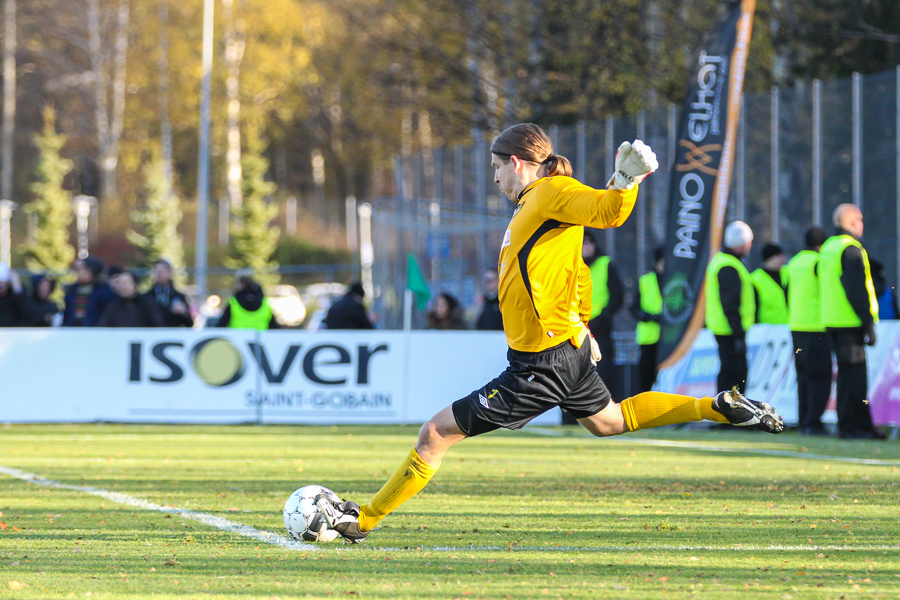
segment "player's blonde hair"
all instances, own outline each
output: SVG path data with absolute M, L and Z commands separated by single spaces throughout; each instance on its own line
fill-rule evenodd
M 571 162 L 563 156 L 554 154 L 552 141 L 540 127 L 531 123 L 521 123 L 508 128 L 495 139 L 491 146 L 491 153 L 507 160 L 514 155 L 520 159 L 547 166 L 547 176 L 571 176 L 572 172 Z

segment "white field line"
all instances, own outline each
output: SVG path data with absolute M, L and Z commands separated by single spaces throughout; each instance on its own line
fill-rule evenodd
M 423 551 L 445 552 L 492 551 L 587 552 L 637 552 L 664 551 L 755 552 L 776 551 L 900 551 L 900 545 L 869 545 L 865 546 L 773 545 L 765 546 L 736 544 L 729 546 L 679 545 L 625 546 L 604 546 L 588 547 L 566 546 L 452 546 L 382 547 L 364 545 L 359 550 L 390 552 Z M 17 469 L 0 466 L 0 473 L 34 484 L 61 489 L 66 489 L 91 494 L 118 503 L 141 509 L 171 514 L 264 543 L 296 551 L 313 551 L 325 548 L 316 545 L 301 543 L 279 535 L 258 530 L 252 527 L 231 521 L 222 517 L 175 507 L 163 506 L 120 493 L 90 487 L 65 484 Z
M 860 458 L 815 454 L 772 449 L 762 449 L 727 447 L 717 446 L 700 443 L 626 437 L 605 438 L 617 442 L 644 445 L 670 447 L 707 451 L 751 454 L 841 462 L 878 466 L 900 466 L 900 461 Z M 572 432 L 566 432 L 534 426 L 524 429 L 524 431 L 546 436 L 566 438 L 595 438 L 590 433 L 578 431 Z
M 900 551 L 900 545 L 835 546 L 803 545 L 771 545 L 765 546 L 736 544 L 732 546 L 674 545 L 624 546 L 595 546 L 589 547 L 567 546 L 517 546 L 433 546 L 421 545 L 414 548 L 384 547 L 368 546 L 364 544 L 360 548 L 372 551 L 396 552 L 414 550 L 443 552 L 490 551 L 527 551 L 550 552 L 556 551 L 569 552 L 630 552 L 671 551 L 751 552 L 784 551 L 821 551 L 849 552 Z
M 287 537 L 259 530 L 247 525 L 241 524 L 222 517 L 181 508 L 161 505 L 120 493 L 91 487 L 71 485 L 47 479 L 37 475 L 12 468 L 0 466 L 0 473 L 31 483 L 44 486 L 75 491 L 90 494 L 118 503 L 146 510 L 151 510 L 174 515 L 199 522 L 206 525 L 228 532 L 237 534 L 263 543 L 270 544 L 291 550 L 312 551 L 322 549 L 319 547 L 295 541 Z

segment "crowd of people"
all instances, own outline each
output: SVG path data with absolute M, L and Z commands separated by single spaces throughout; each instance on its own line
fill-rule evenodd
M 62 305 L 53 298 L 58 282 L 51 275 L 37 274 L 31 277 L 30 290 L 26 290 L 19 275 L 5 264 L 0 263 L 0 327 L 192 327 L 194 321 L 185 295 L 174 287 L 170 262 L 159 260 L 152 267 L 152 286 L 141 294 L 136 273 L 115 265 L 106 266 L 102 260 L 92 256 L 75 260 L 73 268 L 75 280 L 64 289 Z

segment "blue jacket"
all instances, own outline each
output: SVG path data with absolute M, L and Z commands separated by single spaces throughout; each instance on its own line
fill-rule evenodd
M 86 313 L 81 324 L 76 323 L 74 312 L 76 296 L 76 291 L 79 284 L 74 284 L 67 286 L 65 297 L 65 306 L 62 326 L 97 326 L 99 320 L 106 306 L 116 295 L 107 282 L 101 281 L 95 283 L 94 289 L 88 298 Z

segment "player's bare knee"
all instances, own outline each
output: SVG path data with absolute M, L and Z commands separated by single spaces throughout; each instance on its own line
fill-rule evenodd
M 433 418 L 427 422 L 420 428 L 417 447 L 422 449 L 438 447 L 444 445 L 444 437 L 438 424 Z

